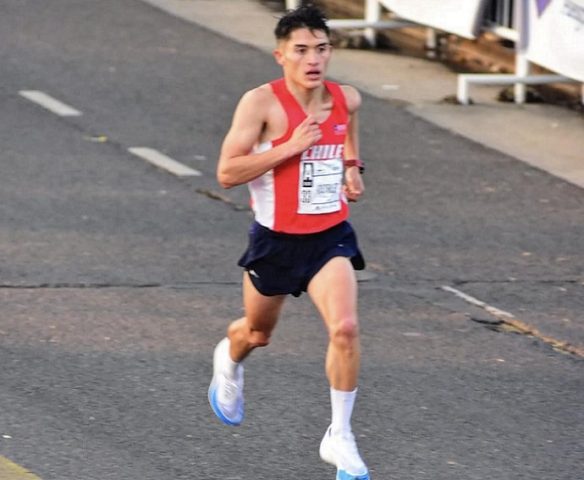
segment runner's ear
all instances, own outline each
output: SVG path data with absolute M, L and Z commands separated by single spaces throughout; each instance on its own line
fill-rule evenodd
M 284 56 L 280 46 L 280 44 L 273 52 L 274 57 L 279 65 L 283 66 L 284 60 Z

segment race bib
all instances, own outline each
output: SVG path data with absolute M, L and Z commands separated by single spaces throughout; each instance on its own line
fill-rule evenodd
M 341 157 L 336 158 L 319 160 L 308 159 L 302 158 L 300 164 L 299 192 L 298 211 L 299 214 L 319 214 L 335 212 L 341 210 L 341 192 L 343 177 L 343 162 Z

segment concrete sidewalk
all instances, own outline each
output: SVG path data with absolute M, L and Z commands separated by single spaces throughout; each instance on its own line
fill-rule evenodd
M 584 188 L 584 116 L 564 108 L 545 104 L 519 105 L 498 102 L 494 99 L 501 87 L 473 86 L 471 93 L 475 105 L 463 106 L 443 103 L 445 97 L 455 95 L 457 76 L 441 63 L 379 51 L 337 49 L 328 75 L 338 81 L 350 84 L 376 97 L 401 104 L 413 114 L 491 148 L 498 150 L 578 186 Z M 198 24 L 241 42 L 270 53 L 274 47 L 273 31 L 278 14 L 266 8 L 256 0 L 142 0 L 184 19 Z

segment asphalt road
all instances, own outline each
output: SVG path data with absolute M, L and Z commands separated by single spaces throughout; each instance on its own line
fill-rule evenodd
M 136 0 L 53 0 L 49 6 L 34 0 L 4 0 L 0 6 L 0 397 L 0 453 L 46 480 L 254 479 L 334 478 L 334 471 L 318 459 L 318 444 L 329 420 L 328 390 L 323 372 L 325 332 L 307 298 L 290 299 L 270 348 L 255 353 L 246 364 L 247 421 L 241 428 L 226 428 L 214 418 L 206 400 L 213 346 L 223 335 L 228 321 L 240 315 L 240 271 L 234 266 L 243 248 L 250 217 L 244 188 L 221 193 L 214 178 L 216 156 L 235 104 L 243 91 L 280 75 L 275 64 L 267 55 L 165 14 Z M 362 117 L 362 156 L 368 162 L 366 199 L 353 207 L 353 219 L 373 278 L 360 284 L 364 360 L 354 428 L 375 480 L 579 479 L 584 465 L 583 359 L 557 350 L 538 338 L 513 333 L 497 324 L 497 318 L 441 289 L 448 285 L 517 316 L 550 336 L 584 347 L 584 191 L 416 118 L 396 106 L 365 96 Z M 200 177 L 179 178 L 148 164 L 127 151 L 133 147 L 151 147 L 203 173 Z M 18 95 L 23 90 L 40 90 L 81 111 L 82 116 L 60 117 Z

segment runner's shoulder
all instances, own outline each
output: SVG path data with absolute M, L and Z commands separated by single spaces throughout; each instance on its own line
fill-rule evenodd
M 358 90 L 354 87 L 350 85 L 341 85 L 341 88 L 345 96 L 347 107 L 350 113 L 357 111 L 361 105 L 362 100 L 361 95 Z
M 266 112 L 271 107 L 276 100 L 272 89 L 269 84 L 263 84 L 244 93 L 240 102 L 241 104 L 252 108 L 261 110 L 266 109 Z

